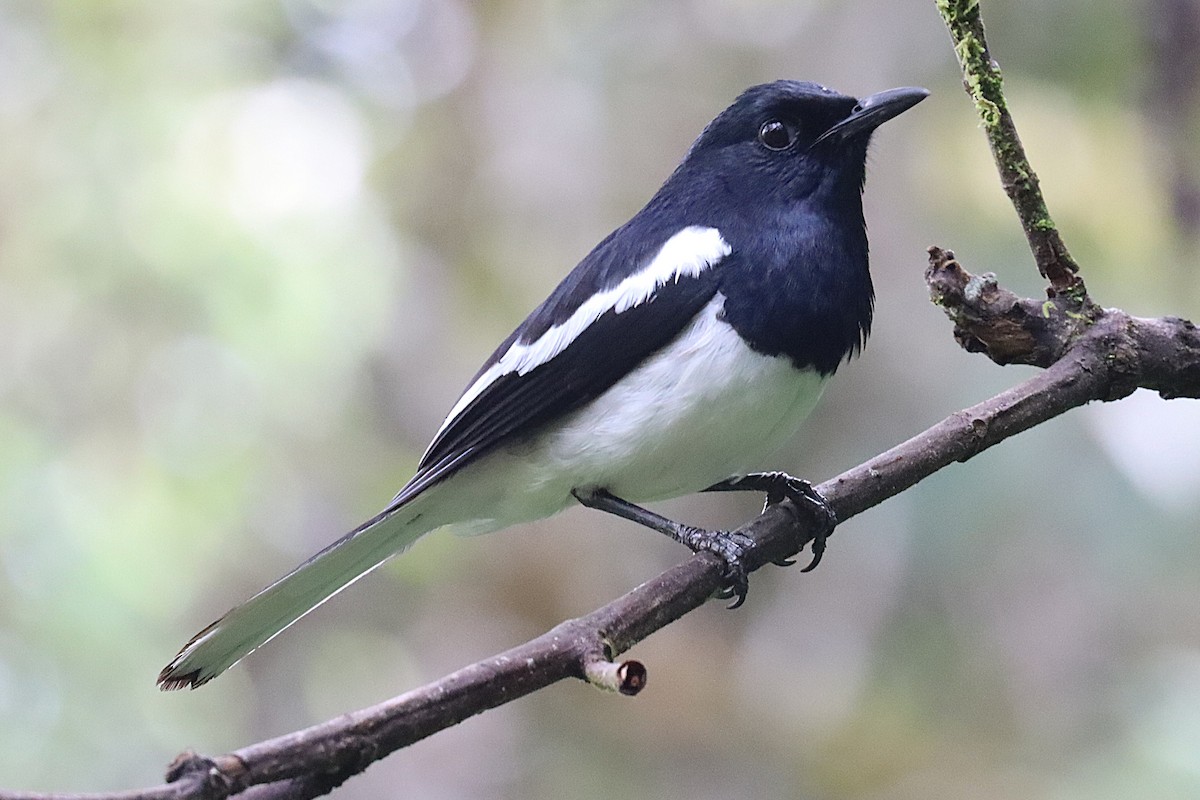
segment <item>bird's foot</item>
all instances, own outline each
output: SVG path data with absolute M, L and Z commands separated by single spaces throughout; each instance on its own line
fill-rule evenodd
M 736 609 L 744 603 L 748 592 L 748 571 L 745 564 L 745 557 L 755 543 L 751 537 L 734 531 L 712 531 L 691 526 L 681 526 L 681 542 L 687 546 L 694 552 L 710 552 L 725 561 L 724 586 L 716 596 L 721 599 L 735 599 L 729 608 Z
M 780 471 L 751 473 L 740 478 L 731 479 L 715 485 L 705 491 L 729 491 L 752 490 L 763 491 L 766 496 L 764 510 L 786 499 L 791 500 L 798 509 L 809 515 L 813 522 L 812 559 L 802 572 L 812 571 L 821 560 L 826 548 L 827 539 L 837 524 L 836 514 L 826 499 L 810 482 Z M 790 566 L 795 563 L 791 558 L 772 562 L 780 566 Z
M 814 526 L 811 548 L 812 560 L 801 572 L 811 571 L 818 565 L 825 551 L 827 540 L 838 522 L 836 514 L 826 499 L 809 481 L 792 476 L 784 472 L 757 473 L 764 477 L 764 481 L 767 485 L 765 508 L 778 503 L 785 499 L 789 499 L 800 509 L 807 512 L 813 520 Z
M 620 516 L 660 532 L 690 548 L 694 552 L 710 552 L 725 562 L 724 587 L 718 595 L 721 599 L 736 598 L 730 608 L 736 608 L 744 603 L 748 590 L 748 570 L 746 566 L 746 557 L 756 543 L 750 536 L 734 531 L 713 531 L 677 522 L 622 499 L 603 489 L 575 489 L 572 493 L 583 505 Z M 723 485 L 712 491 L 734 489 Z

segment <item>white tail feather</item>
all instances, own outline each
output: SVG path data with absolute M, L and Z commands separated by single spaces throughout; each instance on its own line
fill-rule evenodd
M 416 501 L 379 515 L 314 556 L 280 579 L 196 634 L 161 672 L 156 683 L 164 690 L 198 687 L 220 674 L 344 588 L 414 542 L 420 536 L 432 528 L 415 508 L 421 498 Z

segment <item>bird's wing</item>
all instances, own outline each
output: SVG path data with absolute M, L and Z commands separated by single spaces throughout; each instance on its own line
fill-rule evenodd
M 416 475 L 396 496 L 392 506 L 400 505 L 475 460 L 500 442 L 532 431 L 596 398 L 649 356 L 673 340 L 717 291 L 717 266 L 732 253 L 716 228 L 693 226 L 660 237 L 635 254 L 620 246 L 623 239 L 646 242 L 646 238 L 623 236 L 623 228 L 600 244 L 490 357 L 450 413 L 422 458 Z

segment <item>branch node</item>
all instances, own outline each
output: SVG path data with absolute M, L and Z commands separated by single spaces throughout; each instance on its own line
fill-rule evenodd
M 999 285 L 992 274 L 975 276 L 964 269 L 951 251 L 934 246 L 929 248 L 929 264 L 925 276 L 932 302 L 942 308 L 954 324 L 954 337 L 967 352 L 981 352 L 1000 365 L 1016 363 L 1047 367 L 1062 356 L 1069 348 L 1104 312 L 1085 295 L 1061 295 L 1055 299 L 1043 301 L 1021 298 Z
M 188 750 L 181 753 L 169 764 L 165 776 L 167 783 L 174 783 L 187 780 L 194 781 L 197 791 L 188 796 L 213 797 L 227 797 L 234 792 L 236 778 L 246 772 L 245 764 L 235 756 L 229 755 L 222 756 L 217 760 Z
M 646 685 L 648 674 L 646 668 L 640 661 L 634 660 L 615 662 L 598 656 L 587 659 L 584 663 L 584 677 L 588 683 L 606 691 L 614 691 L 627 696 L 633 696 L 639 693 Z

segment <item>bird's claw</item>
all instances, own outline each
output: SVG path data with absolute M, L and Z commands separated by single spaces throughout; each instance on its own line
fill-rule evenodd
M 812 571 L 820 563 L 826 548 L 826 541 L 832 529 L 832 525 L 829 529 L 820 529 L 814 535 L 811 546 L 812 557 L 809 564 L 800 570 L 803 574 Z
M 701 529 L 693 529 L 691 540 L 685 543 L 695 552 L 709 552 L 721 558 L 725 562 L 724 586 L 715 596 L 721 599 L 735 599 L 728 609 L 736 609 L 744 603 L 748 592 L 748 574 L 745 564 L 745 557 L 755 543 L 751 537 L 734 531 L 709 531 Z
M 766 503 L 764 509 L 789 498 L 799 508 L 808 512 L 814 520 L 813 538 L 811 547 L 812 558 L 809 564 L 800 571 L 805 572 L 812 571 L 819 563 L 825 551 L 828 537 L 832 532 L 838 521 L 835 513 L 825 497 L 808 481 L 781 472 L 765 473 L 772 485 L 766 491 Z M 782 562 L 773 562 L 782 566 L 789 566 L 794 562 L 789 559 Z

